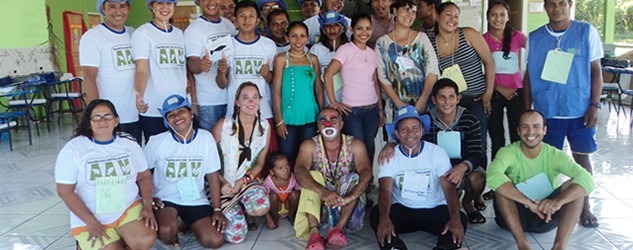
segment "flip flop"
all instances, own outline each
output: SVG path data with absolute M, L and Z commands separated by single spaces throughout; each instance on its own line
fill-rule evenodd
M 474 201 L 474 206 L 478 211 L 482 211 L 486 209 L 487 208 L 487 204 L 484 202 L 478 201 Z
M 324 239 L 317 233 L 313 234 L 311 234 L 307 245 L 305 249 L 308 250 L 324 250 L 325 248 L 324 243 Z
M 336 249 L 340 249 L 348 245 L 348 241 L 341 228 L 337 227 L 332 227 L 329 231 L 326 238 L 326 243 L 325 247 L 327 248 Z
M 581 216 L 580 221 L 581 225 L 586 228 L 595 228 L 599 226 L 599 224 L 597 218 L 592 214 L 588 215 L 590 216 L 583 215 L 585 216 Z
M 486 218 L 478 211 L 475 211 L 467 214 L 469 222 L 472 224 L 483 224 L 486 222 Z

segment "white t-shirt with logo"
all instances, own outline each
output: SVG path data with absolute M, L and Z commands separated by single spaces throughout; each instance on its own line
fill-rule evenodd
M 204 186 L 204 180 L 206 175 L 220 170 L 220 162 L 216 143 L 210 132 L 202 129 L 197 129 L 192 139 L 185 144 L 176 139 L 175 135 L 170 131 L 165 132 L 151 137 L 145 148 L 145 154 L 150 165 L 150 169 L 154 169 L 153 180 L 153 186 L 154 196 L 167 201 L 180 205 L 186 206 L 209 205 Z M 183 179 L 192 177 L 195 182 L 199 197 L 190 201 L 184 201 L 179 193 L 178 182 Z
M 409 208 L 418 209 L 424 208 L 426 209 L 447 204 L 444 192 L 440 183 L 440 177 L 450 170 L 452 166 L 446 152 L 441 148 L 435 144 L 424 142 L 422 152 L 410 158 L 402 151 L 409 153 L 407 149 L 401 145 L 396 146 L 394 157 L 387 163 L 379 168 L 378 178 L 393 178 L 392 197 L 392 204 L 399 203 Z M 410 176 L 416 179 L 414 182 L 421 182 L 420 176 L 428 176 L 428 186 L 426 189 L 426 194 L 421 197 L 414 199 L 407 198 L 403 193 L 405 178 Z
M 100 98 L 110 100 L 114 105 L 120 118 L 120 123 L 133 123 L 139 120 L 139 113 L 135 105 L 135 87 L 134 80 L 136 67 L 132 52 L 131 38 L 134 28 L 125 26 L 123 31 L 119 32 L 111 29 L 103 23 L 85 32 L 80 41 L 80 62 L 81 66 L 94 67 L 98 68 L 98 73 L 96 78 L 96 82 Z
M 261 118 L 266 119 L 273 117 L 272 108 L 272 102 L 269 83 L 259 73 L 260 68 L 264 63 L 269 62 L 269 70 L 273 73 L 273 63 L 276 51 L 276 46 L 274 42 L 268 38 L 261 36 L 254 41 L 249 43 L 242 42 L 235 36 L 233 37 L 234 47 L 234 54 L 231 56 L 227 56 L 230 69 L 229 78 L 227 113 L 227 117 L 232 117 L 235 100 L 235 95 L 240 85 L 245 82 L 250 81 L 257 85 L 263 98 L 260 102 L 260 106 Z
M 188 26 L 184 33 L 186 53 L 186 57 L 197 57 L 201 58 L 205 56 L 205 51 L 209 42 L 224 36 L 231 36 L 236 34 L 236 29 L 232 22 L 227 19 L 222 17 L 220 21 L 216 22 L 208 20 L 203 17 L 199 17 Z M 198 103 L 203 106 L 222 105 L 228 104 L 227 90 L 219 88 L 216 82 L 217 68 L 217 62 L 213 62 L 210 72 L 202 72 L 193 76 L 196 80 L 196 91 Z
M 96 206 L 97 189 L 96 180 L 101 177 L 125 177 L 125 194 L 125 208 L 129 207 L 134 202 L 140 199 L 138 186 L 136 182 L 138 173 L 148 170 L 148 165 L 142 150 L 135 141 L 117 136 L 110 142 L 96 142 L 84 136 L 79 136 L 69 141 L 62 149 L 58 155 L 55 167 L 55 182 L 61 184 L 76 184 L 75 191 L 87 207 L 102 225 L 114 222 L 122 215 L 124 211 L 98 214 Z M 70 222 L 71 228 L 86 226 L 84 222 L 70 211 Z
M 303 21 L 309 29 L 309 40 L 308 45 L 312 45 L 318 42 L 319 41 L 319 37 L 321 34 L 321 26 L 319 22 L 319 18 L 320 14 L 311 17 Z M 346 33 L 348 39 L 351 38 L 352 33 L 350 27 L 351 23 L 351 19 L 346 16 L 343 15 L 343 17 L 347 22 L 348 25 Z
M 186 96 L 186 68 L 185 49 L 183 32 L 179 29 L 173 26 L 170 31 L 166 32 L 160 29 L 150 22 L 139 27 L 132 36 L 132 47 L 135 60 L 146 59 L 149 61 L 149 68 L 147 86 L 143 97 L 145 102 L 149 105 L 148 111 L 140 115 L 151 117 L 162 117 L 156 108 L 162 108 L 162 104 L 166 97 L 174 94 L 178 94 L 182 96 Z

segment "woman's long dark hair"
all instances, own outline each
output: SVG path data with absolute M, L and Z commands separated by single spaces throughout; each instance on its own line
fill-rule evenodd
M 261 117 L 261 112 L 260 114 L 261 106 L 261 97 L 262 99 L 261 93 L 258 87 L 255 83 L 248 81 L 243 83 L 238 87 L 238 88 L 236 92 L 235 99 L 235 101 L 239 100 L 239 97 L 242 91 L 245 87 L 251 86 L 257 89 L 259 97 L 260 97 L 260 107 L 257 112 L 256 119 L 258 125 L 258 129 L 260 133 L 260 136 L 264 135 L 264 130 L 259 120 Z M 237 125 L 239 117 L 239 109 L 238 105 L 234 104 L 234 108 L 232 118 L 233 119 L 232 132 L 231 136 L 235 135 L 235 134 L 237 130 Z
M 113 104 L 109 100 L 99 99 L 95 99 L 89 103 L 83 113 L 80 121 L 77 128 L 73 131 L 73 138 L 80 136 L 84 136 L 93 139 L 93 132 L 91 129 L 91 120 L 90 118 L 94 109 L 99 106 L 106 106 L 112 113 L 117 119 L 119 116 Z M 133 137 L 127 134 L 121 133 L 120 124 L 119 122 L 112 132 L 113 136 L 117 135 L 131 140 L 136 141 Z
M 451 6 L 455 6 L 461 13 L 461 10 L 458 5 L 452 2 L 444 2 L 436 7 L 436 12 L 438 16 L 448 7 Z M 434 32 L 436 36 L 439 34 L 439 26 L 437 21 L 436 20 Z
M 514 35 L 516 31 L 515 31 L 506 23 L 503 33 L 502 50 L 504 59 L 508 59 L 508 56 L 510 52 L 510 45 L 512 40 L 512 36 Z M 491 9 L 496 5 L 500 5 L 506 9 L 508 16 L 511 12 L 510 5 L 503 1 L 498 0 L 490 4 L 485 16 L 489 17 Z

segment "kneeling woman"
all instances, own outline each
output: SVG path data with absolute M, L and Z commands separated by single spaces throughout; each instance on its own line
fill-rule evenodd
M 150 249 L 155 243 L 157 226 L 152 209 L 152 189 L 151 174 L 142 150 L 131 135 L 120 132 L 119 117 L 111 101 L 98 99 L 93 101 L 86 107 L 78 127 L 74 132 L 74 138 L 67 143 L 59 153 L 55 167 L 55 178 L 58 194 L 71 211 L 70 220 L 71 232 L 82 249 L 123 249 L 123 240 L 130 249 Z
M 178 216 L 191 229 L 202 246 L 209 248 L 218 248 L 225 242 L 223 233 L 228 221 L 222 213 L 220 207 L 220 187 L 218 178 L 220 165 L 216 144 L 212 136 L 208 131 L 199 129 L 194 119 L 194 114 L 188 101 L 180 95 L 170 95 L 163 103 L 162 107 L 159 111 L 163 117 L 164 125 L 170 130 L 151 137 L 145 149 L 145 153 L 150 166 L 154 171 L 153 177 L 154 183 L 154 195 L 157 208 L 155 212 L 159 227 L 158 232 L 158 238 L 165 244 L 172 247 L 179 247 L 178 236 Z M 211 205 L 206 195 L 205 184 L 205 177 L 209 185 L 211 201 Z
M 267 215 L 270 205 L 267 189 L 257 180 L 263 168 L 268 150 L 270 134 L 270 129 L 268 121 L 261 118 L 260 109 L 261 95 L 257 85 L 251 82 L 245 82 L 240 85 L 236 92 L 233 116 L 220 119 L 213 129 L 213 136 L 217 139 L 222 152 L 223 174 L 220 178 L 222 185 L 222 206 L 223 212 L 231 221 L 225 233 L 225 240 L 235 244 L 243 241 L 247 233 L 247 225 L 244 213 L 254 217 Z M 243 205 L 245 211 L 241 210 Z

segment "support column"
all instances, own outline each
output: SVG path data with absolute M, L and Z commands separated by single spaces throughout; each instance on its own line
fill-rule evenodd
M 604 27 L 602 27 L 603 33 L 603 43 L 606 44 L 610 44 L 614 42 L 614 38 L 615 16 L 615 8 L 616 0 L 605 0 L 604 5 L 605 12 L 604 15 Z

